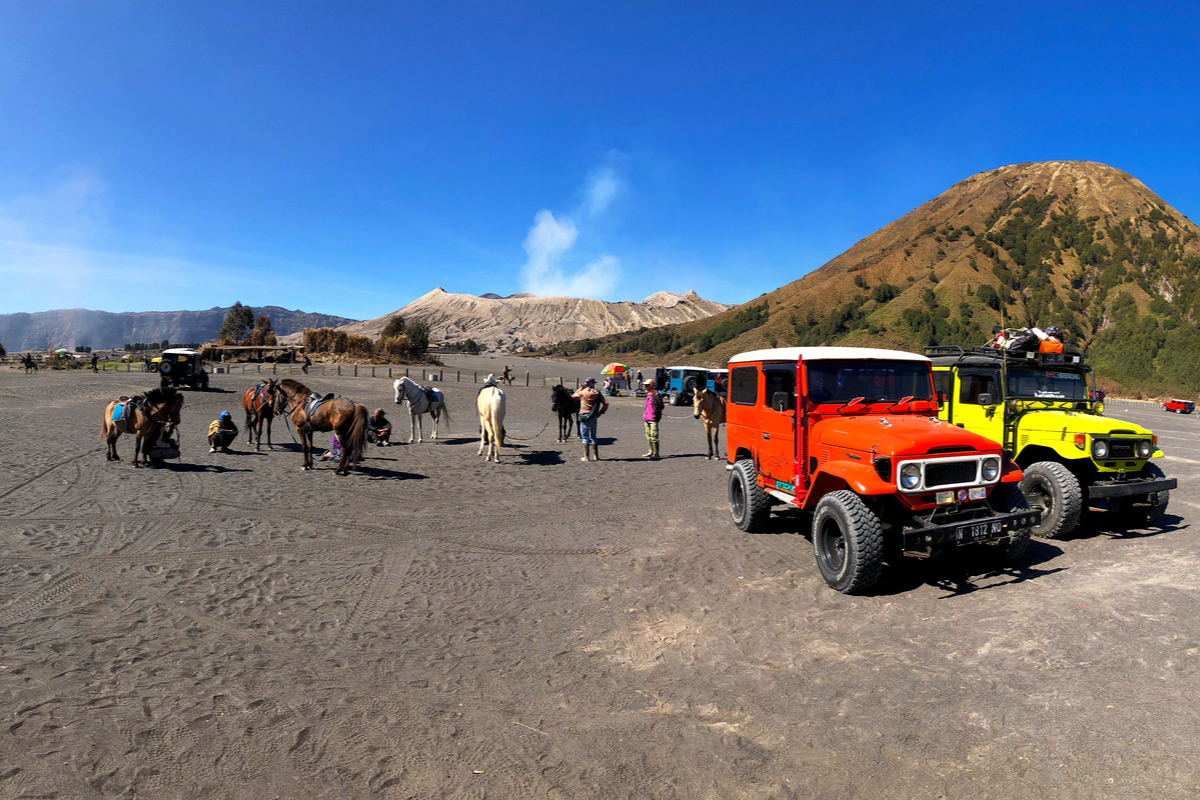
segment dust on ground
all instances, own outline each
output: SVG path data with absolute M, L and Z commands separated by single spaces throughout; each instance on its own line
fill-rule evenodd
M 724 465 L 703 459 L 704 433 L 687 409 L 667 408 L 661 462 L 644 462 L 639 400 L 619 397 L 600 424 L 602 462 L 583 464 L 577 442 L 558 444 L 536 361 L 530 383 L 507 389 L 509 443 L 498 466 L 480 459 L 469 372 L 492 370 L 486 360 L 446 365 L 452 424 L 439 441 L 372 449 L 360 472 L 339 479 L 328 464 L 308 474 L 286 429 L 274 426 L 274 449 L 208 455 L 203 434 L 223 408 L 241 425 L 240 395 L 255 375 L 215 375 L 213 392 L 187 392 L 181 462 L 134 470 L 130 438 L 120 440 L 121 463 L 105 462 L 98 424 L 107 400 L 150 387 L 155 375 L 0 372 L 0 698 L 0 798 L 777 798 L 1191 798 L 1196 795 L 1200 630 L 1194 587 L 1200 554 L 1187 520 L 1200 504 L 1193 481 L 1200 465 L 1200 421 L 1143 410 L 1108 409 L 1154 426 L 1170 456 L 1163 467 L 1183 483 L 1161 525 L 1145 531 L 1109 530 L 1104 513 L 1090 512 L 1074 539 L 1033 543 L 1020 564 L 985 572 L 969 558 L 890 564 L 872 597 L 842 597 L 820 580 L 799 514 L 776 514 L 769 534 L 744 535 L 728 519 Z M 390 381 L 313 374 L 308 385 L 393 410 Z M 540 372 L 573 380 L 598 369 L 554 363 Z M 408 414 L 391 410 L 399 442 L 407 441 Z

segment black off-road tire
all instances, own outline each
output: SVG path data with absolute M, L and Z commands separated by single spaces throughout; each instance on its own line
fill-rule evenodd
M 812 538 L 818 569 L 829 586 L 845 594 L 861 593 L 876 585 L 881 574 L 884 553 L 882 527 L 878 516 L 853 491 L 841 490 L 826 494 L 818 503 L 813 516 Z
M 740 530 L 751 533 L 761 532 L 765 527 L 770 515 L 769 497 L 757 483 L 756 469 L 751 459 L 743 459 L 736 462 L 733 469 L 729 473 L 728 496 L 730 510 L 735 524 Z
M 1035 537 L 1050 539 L 1060 539 L 1071 533 L 1078 524 L 1083 508 L 1083 493 L 1077 478 L 1067 467 L 1056 462 L 1045 461 L 1035 463 L 1025 469 L 1020 488 L 1031 508 L 1040 509 L 1042 513 L 1041 521 L 1031 530 Z
M 998 486 L 993 492 L 991 498 L 992 508 L 999 514 L 1017 513 L 1030 510 L 1030 506 L 1018 485 L 1009 483 Z M 1024 554 L 1028 546 L 1032 533 L 1032 528 L 1011 530 L 1007 543 L 987 548 L 1000 551 L 998 560 L 1002 563 L 1014 561 Z
M 1170 490 L 1164 490 L 1144 495 L 1120 498 L 1120 502 L 1114 505 L 1110 500 L 1110 509 L 1115 510 L 1115 516 L 1120 523 L 1132 527 L 1144 526 L 1155 522 L 1166 512 L 1170 498 Z M 1142 477 L 1160 480 L 1166 477 L 1162 469 L 1152 462 L 1147 462 L 1141 473 Z
M 679 393 L 676 391 L 671 391 L 668 398 L 669 404 L 672 406 L 679 406 Z

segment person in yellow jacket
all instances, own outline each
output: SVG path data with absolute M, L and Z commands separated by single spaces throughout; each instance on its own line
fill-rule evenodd
M 239 432 L 237 427 L 233 422 L 230 412 L 222 411 L 218 419 L 211 423 L 208 430 L 208 439 L 210 446 L 210 453 L 214 453 L 219 449 L 224 453 L 230 453 L 229 445 L 235 441 Z

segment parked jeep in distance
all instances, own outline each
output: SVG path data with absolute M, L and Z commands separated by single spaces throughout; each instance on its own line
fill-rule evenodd
M 1177 413 L 1188 414 L 1193 413 L 1196 404 L 1192 401 L 1178 399 L 1171 399 L 1162 405 L 1163 410 Z
M 709 378 L 709 369 L 702 367 L 676 366 L 657 368 L 655 375 L 656 388 L 665 394 L 667 402 L 672 406 L 691 405 L 695 389 L 707 386 Z
M 844 593 L 864 592 L 879 580 L 885 554 L 926 557 L 964 546 L 990 549 L 989 556 L 997 562 L 1021 556 L 1028 544 L 1031 528 L 1038 520 L 1019 490 L 1020 469 L 1002 455 L 1000 444 L 938 420 L 929 359 L 916 354 L 878 349 L 829 347 L 761 349 L 731 358 L 726 432 L 729 506 L 737 527 L 748 532 L 763 530 L 775 502 L 812 512 L 812 542 L 819 571 L 830 586 Z
M 1124 524 L 1148 524 L 1166 512 L 1170 491 L 1177 483 L 1148 459 L 1163 457 L 1154 434 L 1140 425 L 1102 415 L 1103 404 L 1095 398 L 1094 374 L 1080 355 L 1005 351 L 987 347 L 968 349 L 953 346 L 927 348 L 933 364 L 935 385 L 942 402 L 939 418 L 1001 442 L 1007 455 L 1023 469 L 1022 489 L 1030 504 L 1044 513 L 1033 535 L 1056 540 L 1074 531 L 1089 499 L 1102 501 Z

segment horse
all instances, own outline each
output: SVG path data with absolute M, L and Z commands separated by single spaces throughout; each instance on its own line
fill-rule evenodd
M 551 410 L 557 413 L 559 429 L 558 442 L 563 443 L 569 440 L 572 428 L 572 418 L 574 418 L 574 427 L 578 430 L 579 422 L 578 417 L 581 403 L 580 399 L 573 397 L 571 392 L 559 383 L 552 388 L 552 399 Z
M 444 414 L 449 427 L 451 420 L 442 390 L 436 388 L 424 389 L 406 376 L 394 381 L 395 401 L 398 406 L 406 401 L 409 406 L 411 421 L 410 443 L 414 442 L 414 437 L 419 444 L 423 440 L 422 418 L 427 413 L 433 417 L 434 425 L 433 440 L 437 440 L 440 417 Z
M 135 434 L 135 448 L 133 466 L 139 467 L 139 452 L 142 457 L 142 464 L 150 464 L 147 452 L 154 443 L 161 425 L 178 425 L 184 398 L 173 386 L 152 389 L 138 396 L 113 400 L 106 407 L 102 421 L 101 440 L 107 443 L 106 461 L 120 460 L 116 450 L 116 442 L 123 433 Z M 116 406 L 123 403 L 133 404 L 128 416 L 131 425 L 126 426 L 125 415 L 114 421 L 113 413 Z
M 719 426 L 726 422 L 726 409 L 725 400 L 718 394 L 701 386 L 694 394 L 693 402 L 694 418 L 703 418 L 708 448 L 707 458 L 711 461 L 714 457 L 714 448 L 719 448 Z
M 273 417 L 283 408 L 277 408 L 284 395 L 278 390 L 278 382 L 274 379 L 263 379 L 262 384 L 247 389 L 242 398 L 248 442 L 256 445 L 256 450 L 261 450 L 262 427 L 265 420 L 268 442 L 268 446 L 272 448 L 271 439 L 271 429 Z
M 366 407 L 343 398 L 327 395 L 323 398 L 317 395 L 304 385 L 290 378 L 285 378 L 279 382 L 277 390 L 284 394 L 283 413 L 290 415 L 293 426 L 301 435 L 304 462 L 302 470 L 313 469 L 313 431 L 332 431 L 336 433 L 342 448 L 342 457 L 335 472 L 338 475 L 348 475 L 351 465 L 362 461 L 367 441 L 367 428 L 368 412 Z
M 499 462 L 499 451 L 503 444 L 504 434 L 503 424 L 505 413 L 505 394 L 497 385 L 493 375 L 489 375 L 484 385 L 477 394 L 477 408 L 481 429 L 481 442 L 478 455 L 484 455 L 486 460 Z

